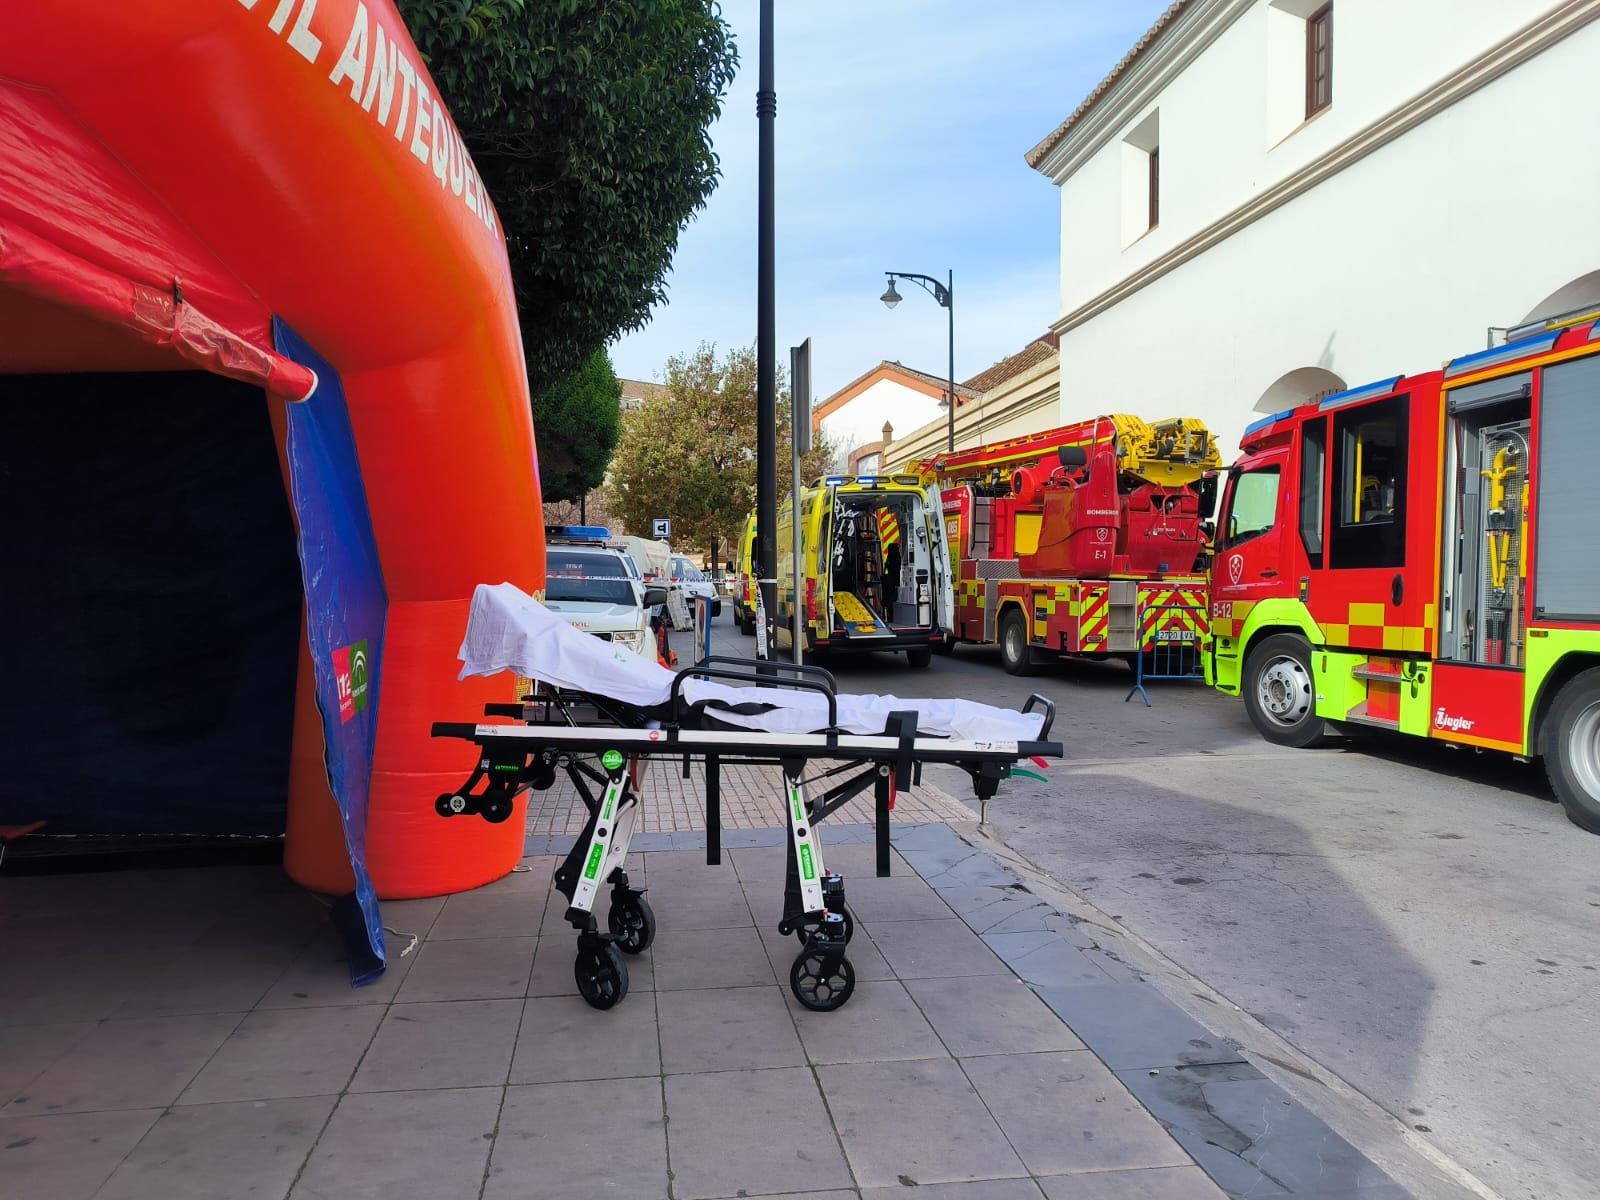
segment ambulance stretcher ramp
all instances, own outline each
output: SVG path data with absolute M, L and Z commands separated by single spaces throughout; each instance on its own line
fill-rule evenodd
M 656 921 L 642 890 L 630 886 L 625 863 L 639 817 L 639 763 L 654 756 L 680 759 L 686 778 L 692 763 L 702 764 L 706 787 L 707 863 L 720 862 L 720 770 L 725 763 L 780 766 L 788 844 L 781 935 L 796 934 L 802 946 L 790 970 L 790 989 L 802 1005 L 821 1012 L 839 1008 L 853 992 L 855 976 L 845 951 L 854 932 L 841 877 L 827 870 L 817 825 L 868 787 L 874 789 L 877 874 L 889 875 L 889 810 L 897 785 L 918 782 L 923 763 L 949 763 L 967 772 L 980 799 L 991 797 L 1019 760 L 1062 756 L 1061 745 L 1047 740 L 1054 705 L 1035 694 L 1019 712 L 966 702 L 838 695 L 831 675 L 820 668 L 715 657 L 677 674 L 573 629 L 515 588 L 479 586 L 461 653 L 464 676 L 513 669 L 534 681 L 535 691 L 520 704 L 488 704 L 484 716 L 516 718 L 521 724 L 436 722 L 432 735 L 472 741 L 480 751 L 466 783 L 435 800 L 439 816 L 477 815 L 495 824 L 511 817 L 520 791 L 553 787 L 559 771 L 568 777 L 589 811 L 584 830 L 555 874 L 555 886 L 568 901 L 566 919 L 579 932 L 574 978 L 587 1003 L 609 1009 L 627 995 L 626 955 L 641 953 L 653 940 Z M 593 911 L 602 885 L 611 887 L 608 932 L 600 933 Z M 832 784 L 808 799 L 807 784 Z M 820 773 L 807 780 L 804 771 L 814 762 Z

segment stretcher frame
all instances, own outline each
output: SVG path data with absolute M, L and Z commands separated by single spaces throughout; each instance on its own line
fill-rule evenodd
M 783 778 L 787 846 L 784 906 L 778 932 L 798 935 L 803 946 L 790 971 L 790 986 L 800 1004 L 822 1012 L 840 1007 L 854 990 L 854 973 L 844 953 L 854 930 L 841 875 L 827 871 L 818 825 L 869 786 L 874 791 L 875 874 L 890 876 L 890 812 L 898 783 L 918 784 L 924 763 L 952 764 L 969 774 L 978 797 L 986 802 L 1019 759 L 1061 756 L 1061 744 L 1045 741 L 1055 714 L 1052 702 L 1034 693 L 1021 711 L 1043 706 L 1041 740 L 977 740 L 919 736 L 915 711 L 891 712 L 883 734 L 865 735 L 839 731 L 832 675 L 818 668 L 714 656 L 678 674 L 667 706 L 645 710 L 611 698 L 541 685 L 520 704 L 486 704 L 485 716 L 515 717 L 521 724 L 436 722 L 432 735 L 472 741 L 479 749 L 478 761 L 464 785 L 436 799 L 439 816 L 478 815 L 494 823 L 512 816 L 515 796 L 527 788 L 546 789 L 564 772 L 589 811 L 585 827 L 555 874 L 555 886 L 569 901 L 564 917 L 579 933 L 574 975 L 586 1002 L 607 1009 L 627 994 L 627 969 L 621 952 L 640 953 L 653 941 L 655 921 L 643 891 L 630 885 L 626 860 L 640 818 L 639 764 L 653 757 L 680 758 L 685 778 L 696 760 L 704 766 L 707 864 L 721 862 L 720 774 L 723 762 L 780 767 Z M 697 677 L 816 691 L 827 697 L 829 727 L 818 733 L 769 733 L 743 728 L 705 729 L 692 726 L 716 718 L 716 707 L 685 704 L 681 691 L 684 680 Z M 607 933 L 600 933 L 594 911 L 603 884 L 613 887 Z M 808 782 L 804 770 L 813 760 L 842 760 Z M 841 779 L 809 799 L 807 783 Z

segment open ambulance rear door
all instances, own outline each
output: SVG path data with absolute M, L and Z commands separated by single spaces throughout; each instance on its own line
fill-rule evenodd
M 932 584 L 935 622 L 948 639 L 954 632 L 953 560 L 947 537 L 941 492 L 937 482 L 925 487 L 925 518 L 930 542 L 932 566 Z

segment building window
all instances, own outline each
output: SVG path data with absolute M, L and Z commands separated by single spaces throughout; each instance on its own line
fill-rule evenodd
M 1306 67 L 1305 116 L 1309 118 L 1330 105 L 1332 88 L 1331 69 L 1332 3 L 1324 5 L 1307 18 L 1305 27 Z
M 1160 160 L 1159 146 L 1149 151 L 1148 160 L 1148 221 L 1147 228 L 1155 228 L 1159 222 L 1159 199 L 1160 187 L 1159 158 Z
M 1122 146 L 1122 242 L 1125 247 L 1138 240 L 1158 224 L 1160 193 L 1159 110 L 1152 110 L 1124 135 Z

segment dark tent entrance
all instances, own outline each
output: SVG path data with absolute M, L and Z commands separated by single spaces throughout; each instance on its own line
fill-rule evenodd
M 202 371 L 0 375 L 0 551 L 5 567 L 0 593 L 0 763 L 0 825 L 46 820 L 46 833 L 283 834 L 303 599 L 293 522 L 263 388 Z

